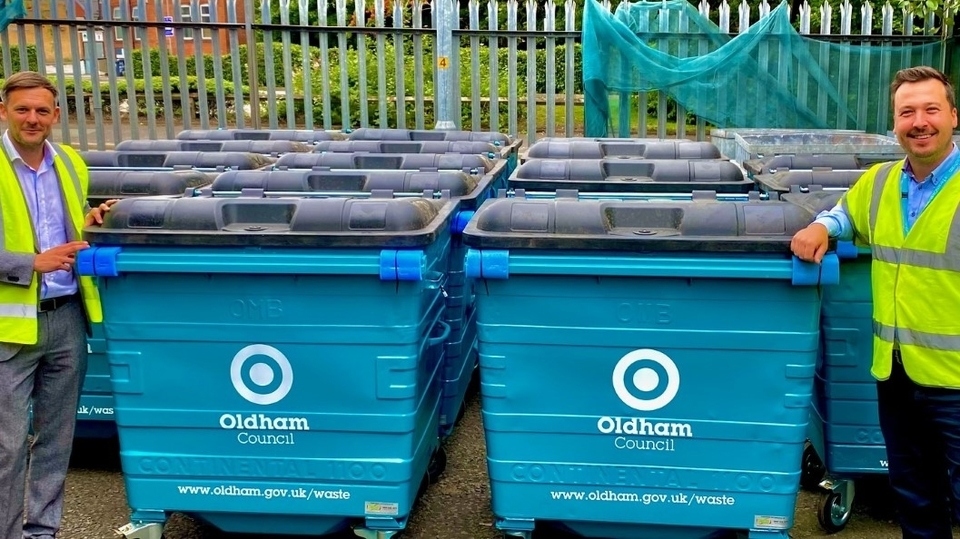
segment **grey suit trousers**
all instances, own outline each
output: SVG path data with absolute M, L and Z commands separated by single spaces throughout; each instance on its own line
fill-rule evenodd
M 0 539 L 53 538 L 59 530 L 63 511 L 65 482 L 72 446 L 79 395 L 87 367 L 86 325 L 82 302 L 78 299 L 51 311 L 38 314 L 39 336 L 37 345 L 16 345 L 0 342 Z M 33 401 L 33 443 L 28 448 L 28 408 L 31 397 Z M 26 509 L 26 523 L 22 522 Z

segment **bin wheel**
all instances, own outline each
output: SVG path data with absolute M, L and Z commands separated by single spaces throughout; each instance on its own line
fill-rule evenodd
M 817 488 L 825 475 L 826 471 L 822 461 L 816 452 L 812 444 L 807 442 L 803 450 L 800 481 L 801 486 L 806 489 L 812 490 Z
M 441 475 L 445 470 L 447 462 L 447 455 L 445 449 L 441 446 L 439 446 L 431 459 L 427 469 L 427 476 L 429 483 L 433 484 L 439 481 Z
M 839 492 L 828 492 L 821 494 L 820 505 L 817 513 L 819 524 L 826 533 L 831 534 L 843 530 L 848 522 L 851 515 L 851 509 Z

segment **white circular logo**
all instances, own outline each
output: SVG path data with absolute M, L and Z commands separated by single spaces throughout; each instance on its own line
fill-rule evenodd
M 623 403 L 634 409 L 647 412 L 657 410 L 669 404 L 676 396 L 679 390 L 680 382 L 680 373 L 675 363 L 666 355 L 659 351 L 651 349 L 640 349 L 629 352 L 621 358 L 615 367 L 612 377 L 613 386 L 617 395 Z M 644 399 L 634 396 L 627 386 L 627 373 L 631 366 L 642 361 L 651 361 L 657 364 L 666 372 L 666 387 L 660 395 L 651 399 Z M 660 373 L 653 368 L 641 366 L 631 377 L 631 385 L 641 392 L 650 392 L 661 386 Z
M 233 358 L 230 369 L 231 381 L 238 394 L 249 402 L 260 405 L 269 405 L 280 401 L 289 393 L 293 383 L 293 374 L 291 364 L 284 354 L 272 346 L 261 344 L 248 345 L 238 352 Z M 261 356 L 246 371 L 248 379 L 257 387 L 253 390 L 244 379 L 244 368 L 247 360 L 255 356 Z M 274 384 L 275 378 L 275 368 L 279 368 L 280 376 L 280 382 L 278 387 L 268 393 L 261 393 L 266 388 Z M 273 359 L 273 366 L 263 358 Z

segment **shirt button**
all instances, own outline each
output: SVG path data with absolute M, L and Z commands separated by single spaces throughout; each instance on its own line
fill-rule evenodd
M 916 217 L 916 212 L 911 212 L 910 215 L 912 217 Z

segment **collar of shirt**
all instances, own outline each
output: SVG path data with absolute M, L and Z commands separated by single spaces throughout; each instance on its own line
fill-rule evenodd
M 928 178 L 934 187 L 943 181 L 949 180 L 944 175 L 960 157 L 960 150 L 955 142 L 951 151 L 945 159 L 933 170 Z M 919 183 L 919 181 L 914 174 L 911 166 L 909 160 L 905 160 L 905 165 L 902 172 L 907 175 L 912 180 Z
M 25 166 L 30 167 L 23 160 L 9 136 L 9 131 L 5 131 L 2 137 L 2 142 L 7 153 L 13 163 L 19 162 Z M 53 167 L 54 163 L 54 150 L 51 143 L 48 141 L 44 141 L 44 158 L 41 168 Z

